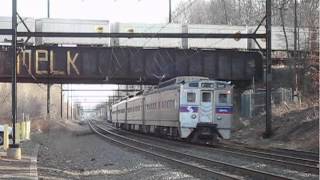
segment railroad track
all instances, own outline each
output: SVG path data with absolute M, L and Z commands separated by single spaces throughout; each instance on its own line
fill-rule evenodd
M 267 151 L 271 152 L 275 152 L 281 154 L 287 154 L 300 157 L 303 158 L 312 160 L 319 161 L 319 153 L 317 153 L 306 151 L 295 150 L 289 149 L 277 148 L 273 148 L 271 149 L 267 149 Z
M 176 151 L 176 150 L 149 143 L 132 138 L 127 137 L 114 132 L 107 128 L 97 124 L 93 121 L 89 121 L 89 125 L 92 130 L 99 135 L 111 141 L 134 149 L 146 153 L 174 162 L 192 169 L 198 170 L 218 179 L 269 179 L 273 180 L 295 179 L 293 178 L 284 176 L 271 173 L 248 168 L 210 159 L 207 159 L 203 157 L 181 152 Z
M 319 166 L 318 168 L 319 161 L 311 158 L 303 158 L 300 156 L 291 154 L 279 153 L 278 152 L 273 150 L 274 149 L 266 149 L 258 148 L 243 146 L 233 146 L 229 144 L 230 145 L 222 145 L 218 148 L 223 149 L 228 151 L 237 152 L 241 152 L 241 153 L 250 155 L 254 156 L 258 156 L 262 158 L 268 159 L 274 159 L 274 162 L 279 162 L 279 164 L 283 163 L 285 165 L 295 167 L 297 168 L 294 170 L 299 170 L 313 173 L 318 174 L 319 172 Z
M 319 173 L 319 168 L 318 166 L 319 162 L 318 160 L 302 158 L 292 154 L 288 155 L 284 155 L 280 153 L 276 153 L 275 151 L 268 151 L 268 149 L 252 148 L 254 147 L 236 146 L 227 145 L 223 144 L 217 148 L 209 148 L 215 152 L 220 152 L 228 154 L 237 156 L 242 158 L 245 157 L 261 162 L 278 165 L 282 167 L 285 167 L 289 169 L 297 171 L 310 173 L 318 175 Z M 173 141 L 166 139 L 156 137 L 152 137 L 141 134 L 136 133 L 118 129 L 113 127 L 109 124 L 103 123 L 104 125 L 121 132 L 129 134 L 136 137 L 145 139 L 161 141 L 165 143 L 173 143 L 178 146 L 181 144 L 181 142 Z M 187 144 L 185 142 L 182 143 Z
M 315 152 L 297 150 L 280 148 L 261 148 L 245 145 L 240 143 L 232 142 L 228 142 L 230 143 L 225 143 L 222 145 L 228 146 L 246 148 L 244 149 L 258 151 L 266 153 L 276 154 L 280 155 L 293 157 L 297 158 L 310 160 L 313 161 L 319 161 L 319 153 L 313 153 Z

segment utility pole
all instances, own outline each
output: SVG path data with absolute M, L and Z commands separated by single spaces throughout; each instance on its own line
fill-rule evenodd
M 47 0 L 47 18 L 50 18 L 50 0 Z
M 272 88 L 271 87 L 272 76 L 271 61 L 271 16 L 271 7 L 272 0 L 266 0 L 266 127 L 264 135 L 264 137 L 268 138 L 269 137 L 272 135 L 272 121 L 271 92 Z
M 7 156 L 14 159 L 21 160 L 21 149 L 19 143 L 16 142 L 16 131 L 17 111 L 17 80 L 16 75 L 17 67 L 16 69 L 17 63 L 16 65 L 17 59 L 17 0 L 12 0 L 12 45 L 12 49 L 11 47 L 12 53 L 12 109 L 12 113 L 13 135 L 13 143 L 9 145 L 9 149 L 7 151 Z
M 17 2 L 16 0 L 12 0 L 12 114 L 13 134 L 13 146 L 17 145 L 16 144 L 16 138 L 15 134 L 16 130 L 17 112 L 17 86 L 16 75 L 17 67 L 16 69 L 17 50 Z
M 295 0 L 294 3 L 294 54 L 293 61 L 295 62 L 291 63 L 295 66 L 293 67 L 294 71 L 294 76 L 295 74 L 294 82 L 295 80 L 294 85 L 295 85 L 294 88 L 295 89 L 294 92 L 294 98 L 295 96 L 295 99 L 298 94 L 298 90 L 297 75 L 296 62 L 297 64 L 297 0 Z
M 171 0 L 169 0 L 169 23 L 172 23 L 172 18 L 171 13 L 172 15 L 171 10 Z
M 69 118 L 69 91 L 67 91 L 67 121 Z
M 49 78 L 50 74 L 50 69 L 48 65 L 48 77 L 47 92 L 47 117 L 50 121 L 50 108 L 51 98 L 50 93 L 51 95 L 51 91 L 50 87 L 51 87 L 49 80 L 50 82 Z M 47 0 L 47 18 L 50 18 L 50 0 Z M 49 57 L 50 59 L 50 54 Z M 50 60 L 49 62 L 51 62 Z
M 70 108 L 71 120 L 73 120 L 73 99 L 72 98 L 73 92 L 71 91 L 71 102 L 70 100 L 71 107 Z M 72 91 L 72 83 L 71 85 L 71 89 Z
M 50 84 L 48 79 L 47 90 L 47 117 L 49 121 L 50 119 L 50 103 L 51 105 L 50 100 L 51 102 L 50 96 L 51 92 L 50 91 Z
M 60 111 L 61 119 L 63 119 L 63 86 L 61 83 L 60 90 Z

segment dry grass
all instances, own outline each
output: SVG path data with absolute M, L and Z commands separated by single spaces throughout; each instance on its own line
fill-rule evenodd
M 233 134 L 233 140 L 253 145 L 270 146 L 278 146 L 286 148 L 301 149 L 308 150 L 317 151 L 319 147 L 319 107 L 318 103 L 307 103 L 301 104 L 291 103 L 289 104 L 284 104 L 273 108 L 273 119 L 272 123 L 273 131 L 273 136 L 269 139 L 263 140 L 262 135 L 265 130 L 265 115 L 257 116 L 251 119 L 242 119 L 242 123 L 247 123 L 243 127 L 236 130 Z
M 48 132 L 50 127 L 49 122 L 50 121 L 44 118 L 39 118 L 37 119 L 33 119 L 31 122 L 31 131 L 36 132 Z

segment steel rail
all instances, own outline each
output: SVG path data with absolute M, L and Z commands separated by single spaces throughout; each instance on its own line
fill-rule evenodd
M 91 38 L 201 38 L 199 39 L 208 38 L 213 38 L 211 39 L 217 38 L 221 39 L 219 38 L 228 39 L 226 38 L 235 39 L 247 38 L 254 39 L 264 39 L 266 38 L 266 34 L 261 33 L 257 34 L 252 33 L 250 34 L 246 34 L 224 33 L 99 33 L 83 32 L 79 33 L 75 32 L 17 32 L 17 36 L 20 37 L 64 37 Z M 0 29 L 0 35 L 9 35 L 13 34 L 11 29 Z
M 95 126 L 92 122 L 88 121 L 90 128 L 97 134 L 111 141 L 119 144 L 139 151 L 144 152 L 151 155 L 165 159 L 176 163 L 182 164 L 182 165 L 197 169 L 205 172 L 211 174 L 213 174 L 216 178 L 224 180 L 239 180 L 243 178 L 240 178 L 212 170 L 204 167 L 198 166 L 194 164 L 190 164 L 181 160 L 173 158 L 166 156 L 144 149 L 134 146 L 128 144 L 115 139 L 105 135 L 93 127 Z
M 250 146 L 245 145 L 241 144 L 234 143 L 230 142 L 232 143 L 226 143 L 224 144 L 228 146 L 231 145 L 231 147 L 235 147 L 236 146 L 241 147 L 246 149 L 250 149 L 256 151 L 260 151 L 266 153 L 276 154 L 286 156 L 293 157 L 299 159 L 306 159 L 316 163 L 318 163 L 319 159 L 319 153 L 316 153 L 308 151 L 303 151 L 291 149 L 279 148 L 262 148 Z
M 288 154 L 288 153 L 294 155 L 308 159 L 315 160 L 317 160 L 319 163 L 319 153 L 316 153 L 307 151 L 303 151 L 290 149 L 276 148 L 271 148 L 273 149 L 269 149 L 273 152 L 283 153 Z
M 266 157 L 273 158 L 277 158 L 279 162 L 283 160 L 293 165 L 298 165 L 306 168 L 310 168 L 314 173 L 319 173 L 319 169 L 317 166 L 318 163 L 319 165 L 319 161 L 308 159 L 297 157 L 285 155 L 276 154 L 274 151 L 267 152 L 265 151 L 266 149 L 255 148 L 247 147 L 239 147 L 222 145 L 220 148 L 227 149 L 228 149 L 231 151 L 238 151 L 242 152 L 247 153 L 258 155 L 262 155 Z
M 318 161 L 314 161 L 312 160 L 293 157 L 289 156 L 285 156 L 281 155 L 262 152 L 257 151 L 247 150 L 240 148 L 234 148 L 233 146 L 232 150 L 224 150 L 219 148 L 215 148 L 214 151 L 215 151 L 232 154 L 239 156 L 244 156 L 261 160 L 278 165 L 290 167 L 290 169 L 301 171 L 308 172 L 315 174 L 319 174 Z M 146 138 L 150 139 L 150 137 L 118 129 L 108 125 L 109 127 L 117 130 L 123 132 L 139 137 Z M 164 140 L 168 140 L 170 139 L 166 139 Z M 181 143 L 180 140 L 179 143 Z M 153 140 L 156 138 L 152 139 Z M 176 141 L 171 141 L 174 142 Z
M 237 166 L 232 164 L 214 160 L 208 159 L 207 159 L 203 157 L 192 155 L 187 153 L 179 152 L 178 151 L 156 145 L 144 142 L 134 139 L 126 137 L 122 135 L 117 134 L 101 127 L 96 124 L 95 126 L 99 128 L 101 130 L 116 137 L 121 138 L 127 141 L 128 141 L 142 145 L 151 147 L 152 149 L 156 149 L 177 155 L 186 158 L 186 157 L 192 159 L 192 161 L 196 161 L 197 162 L 201 161 L 202 165 L 204 163 L 209 164 L 214 167 L 220 167 L 220 169 L 228 169 L 229 172 L 233 172 L 234 173 L 236 172 L 242 176 L 247 176 L 252 177 L 255 179 L 282 179 L 280 180 L 287 179 L 295 179 L 283 176 L 257 170 L 251 169 L 245 167 Z

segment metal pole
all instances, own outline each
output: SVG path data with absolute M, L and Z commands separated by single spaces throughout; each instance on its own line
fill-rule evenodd
M 51 59 L 50 61 L 51 57 L 49 54 L 48 58 L 48 62 L 49 62 L 47 70 L 48 71 L 48 75 L 47 90 L 47 119 L 50 120 L 50 110 L 51 98 L 50 96 L 51 94 L 50 89 L 51 91 L 50 86 L 50 75 L 51 71 L 50 73 Z M 50 55 L 50 50 L 49 53 Z
M 295 79 L 294 77 L 295 82 L 294 83 L 295 87 L 293 88 L 295 88 L 294 92 L 295 92 L 294 96 L 298 95 L 297 94 L 297 89 L 298 91 L 297 84 L 297 72 L 296 68 L 297 52 L 297 0 L 295 0 L 294 3 L 294 58 L 293 56 L 294 64 L 293 62 L 294 68 L 293 66 L 294 71 Z
M 61 83 L 60 90 L 60 111 L 61 119 L 63 119 L 63 93 L 62 88 L 63 90 L 63 86 Z
M 171 8 L 171 0 L 169 0 L 169 23 L 172 23 Z
M 119 85 L 118 83 L 118 89 L 117 91 L 118 95 L 117 93 L 118 97 L 116 98 L 119 98 L 120 94 L 119 88 L 120 90 Z
M 48 79 L 47 90 L 47 118 L 50 119 L 50 93 L 51 95 L 50 91 L 50 87 L 49 78 Z M 47 18 L 50 18 L 50 0 L 47 0 Z M 48 70 L 48 77 L 51 75 L 50 74 L 50 65 L 49 63 Z M 50 54 L 49 57 L 49 62 L 51 62 L 50 59 Z
M 50 0 L 47 0 L 47 18 L 50 18 Z
M 16 75 L 17 67 L 16 69 L 17 50 L 17 15 L 17 0 L 12 0 L 12 114 L 13 134 L 13 146 L 17 145 L 16 144 L 16 138 L 15 134 L 16 130 L 17 112 L 17 80 Z
M 266 0 L 266 127 L 264 136 L 267 138 L 271 136 L 272 132 L 272 121 L 271 92 L 272 69 L 271 68 L 271 6 L 272 0 Z
M 71 120 L 73 120 L 73 106 L 72 97 L 71 95 L 70 108 L 70 112 Z
M 47 88 L 47 118 L 50 119 L 50 93 L 51 95 L 50 90 L 50 85 L 48 81 Z
M 73 105 L 72 94 L 73 94 L 71 91 L 71 99 L 70 103 L 71 105 L 70 110 L 71 116 L 71 120 L 73 120 Z M 72 83 L 71 85 L 71 90 L 72 88 Z
M 69 90 L 67 93 L 67 119 L 69 119 Z

